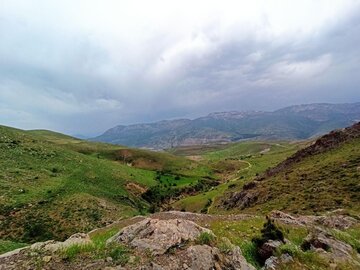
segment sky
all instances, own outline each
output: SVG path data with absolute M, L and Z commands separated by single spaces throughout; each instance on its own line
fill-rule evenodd
M 178 118 L 193 118 L 217 111 L 273 110 L 295 104 L 322 102 L 339 103 L 360 101 L 360 0 L 297 0 L 207 1 L 107 0 L 0 0 L 0 124 L 26 129 L 49 129 L 70 134 L 93 136 L 119 124 L 128 124 Z

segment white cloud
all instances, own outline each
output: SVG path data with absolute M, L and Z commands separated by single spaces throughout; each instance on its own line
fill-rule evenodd
M 357 18 L 360 2 L 355 0 L 320 0 L 316 1 L 258 0 L 251 1 L 225 0 L 221 1 L 203 0 L 194 1 L 84 0 L 73 1 L 3 0 L 0 5 L 0 103 L 4 107 L 31 115 L 47 124 L 50 117 L 59 119 L 58 129 L 70 132 L 75 126 L 68 115 L 75 115 L 83 119 L 78 129 L 87 130 L 93 121 L 86 119 L 87 115 L 97 114 L 96 119 L 111 126 L 122 121 L 128 122 L 170 117 L 176 112 L 180 116 L 186 114 L 226 108 L 225 102 L 233 100 L 234 104 L 244 102 L 242 97 L 258 96 L 266 86 L 272 91 L 284 91 L 271 86 L 290 85 L 303 80 L 310 80 L 338 70 L 337 79 L 345 78 L 345 71 L 357 69 L 354 61 L 344 61 L 359 56 L 356 42 L 351 43 L 357 32 L 343 36 L 347 41 L 342 46 L 342 54 L 336 52 L 335 44 L 330 48 L 333 30 L 346 32 L 356 28 L 356 24 L 348 21 Z M 9 117 L 0 116 L 0 123 L 4 118 L 8 124 Z M 37 126 L 41 121 L 30 120 Z M 253 108 L 262 108 L 260 103 Z M 48 114 L 42 115 L 45 110 Z
M 318 57 L 314 59 L 303 61 L 296 61 L 286 60 L 276 63 L 269 68 L 260 79 L 255 82 L 255 84 L 263 86 L 269 86 L 270 84 L 286 82 L 288 83 L 301 82 L 305 80 L 310 80 L 326 71 L 330 67 L 332 60 L 331 54 L 326 54 Z

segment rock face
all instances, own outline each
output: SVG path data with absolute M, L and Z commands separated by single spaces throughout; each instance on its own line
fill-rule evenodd
M 215 237 L 211 231 L 198 225 L 191 221 L 183 219 L 171 219 L 163 220 L 147 218 L 139 222 L 124 228 L 117 234 L 107 241 L 108 244 L 115 242 L 126 244 L 141 252 L 150 252 L 155 256 L 151 263 L 143 265 L 141 269 L 191 269 L 195 270 L 224 269 L 232 269 L 255 270 L 255 268 L 248 264 L 242 254 L 240 248 L 235 246 L 227 239 L 222 239 L 228 248 L 227 252 L 222 252 L 215 246 L 196 244 L 196 239 L 203 233 L 207 233 Z
M 205 245 L 194 245 L 196 246 L 192 246 L 187 249 L 187 254 L 190 258 L 191 262 L 191 269 L 214 269 L 215 267 L 216 262 L 215 258 L 218 258 L 220 253 L 218 249 Z
M 149 218 L 124 228 L 116 235 L 108 240 L 108 243 L 113 242 L 120 242 L 128 244 L 132 247 L 144 250 L 151 250 L 153 254 L 157 255 L 166 253 L 169 248 L 176 247 L 187 241 L 195 240 L 201 233 L 206 232 L 212 234 L 210 230 L 203 228 L 191 221 L 181 219 L 163 220 Z

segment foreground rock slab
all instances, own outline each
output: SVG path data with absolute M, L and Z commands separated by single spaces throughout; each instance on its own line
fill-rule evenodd
M 213 234 L 210 230 L 202 227 L 191 221 L 181 219 L 161 220 L 148 218 L 144 220 L 124 228 L 116 235 L 108 240 L 108 243 L 115 242 L 119 242 L 128 244 L 132 247 L 142 250 L 151 250 L 154 255 L 165 254 L 171 247 L 177 247 L 183 243 L 188 241 L 192 241 L 199 237 L 201 233 L 207 232 L 205 233 Z

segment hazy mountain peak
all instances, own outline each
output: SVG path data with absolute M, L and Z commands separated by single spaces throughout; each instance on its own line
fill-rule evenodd
M 291 106 L 273 112 L 253 111 L 239 111 L 217 112 L 211 113 L 206 116 L 191 120 L 185 119 L 164 120 L 152 123 L 148 123 L 125 126 L 118 126 L 107 131 L 101 136 L 94 138 L 94 140 L 139 147 L 160 148 L 167 148 L 175 146 L 227 142 L 237 141 L 243 139 L 255 138 L 260 139 L 305 139 L 323 134 L 333 129 L 348 126 L 360 118 L 360 108 L 359 103 L 345 104 L 336 104 L 317 103 L 313 104 L 306 104 Z

